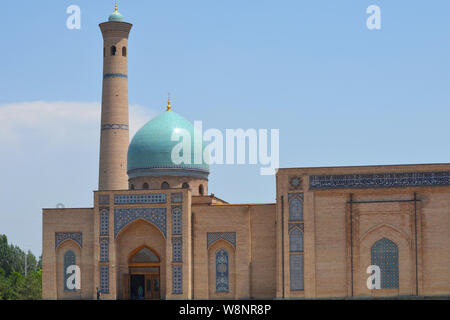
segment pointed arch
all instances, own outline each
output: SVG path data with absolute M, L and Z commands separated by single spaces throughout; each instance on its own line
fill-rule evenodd
M 380 223 L 372 227 L 365 232 L 360 236 L 360 241 L 362 241 L 370 234 L 379 230 L 379 229 L 386 228 L 387 228 L 397 233 L 403 238 L 407 241 L 409 242 L 409 238 L 407 234 L 403 231 L 395 226 L 391 224 L 384 223 Z

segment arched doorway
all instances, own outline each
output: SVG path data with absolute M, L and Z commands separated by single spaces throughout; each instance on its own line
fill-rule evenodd
M 160 266 L 161 260 L 156 251 L 149 247 L 145 246 L 142 246 L 137 248 L 130 254 L 128 262 L 129 272 L 126 288 L 128 288 L 128 298 L 134 300 L 141 300 L 160 299 L 161 295 L 160 290 L 161 285 L 160 282 Z

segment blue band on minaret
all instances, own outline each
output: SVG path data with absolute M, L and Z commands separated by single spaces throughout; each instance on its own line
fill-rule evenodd
M 128 75 L 127 74 L 117 73 L 107 73 L 109 74 L 104 74 L 103 76 L 104 80 L 106 78 L 128 78 Z

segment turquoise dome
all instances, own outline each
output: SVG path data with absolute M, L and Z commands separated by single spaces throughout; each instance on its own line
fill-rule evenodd
M 201 158 L 202 162 L 198 164 L 193 163 L 196 151 L 194 147 L 194 125 L 173 111 L 166 111 L 146 123 L 134 136 L 129 146 L 127 157 L 127 171 L 130 179 L 141 176 L 158 175 L 176 175 L 193 176 L 201 178 L 207 178 L 209 171 L 209 165 Z M 178 129 L 185 129 L 190 134 L 191 140 L 191 148 L 189 156 L 190 160 L 190 164 L 181 163 L 177 164 L 173 163 L 171 157 L 173 148 L 182 141 L 182 137 L 177 141 L 171 141 L 172 134 Z M 202 145 L 200 150 L 203 155 L 204 146 L 202 139 Z
M 121 13 L 120 15 L 120 13 L 116 11 L 114 12 L 109 16 L 108 21 L 112 21 L 123 22 L 123 17 Z

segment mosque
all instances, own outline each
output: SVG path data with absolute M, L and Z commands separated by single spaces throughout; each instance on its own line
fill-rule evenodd
M 128 36 L 133 24 L 125 22 L 117 7 L 106 22 L 100 24 L 103 40 L 103 75 L 99 180 L 92 208 L 67 208 L 43 209 L 43 299 L 96 299 L 97 290 L 102 292 L 102 299 L 267 299 L 373 297 L 450 295 L 450 164 L 299 168 L 279 168 L 276 174 L 276 203 L 229 203 L 208 192 L 209 167 L 207 163 L 193 164 L 173 164 L 170 153 L 176 142 L 170 140 L 173 131 L 182 128 L 193 134 L 193 125 L 175 112 L 169 103 L 166 110 L 143 126 L 129 143 L 128 88 Z M 370 266 L 377 266 L 380 271 L 375 273 L 377 286 L 369 286 Z

